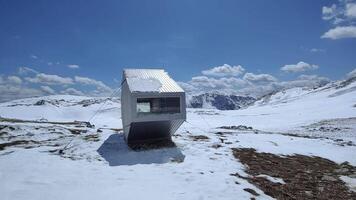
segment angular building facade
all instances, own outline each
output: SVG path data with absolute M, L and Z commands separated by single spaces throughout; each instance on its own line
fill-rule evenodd
M 142 143 L 160 140 L 171 140 L 171 136 L 182 124 L 186 119 L 186 112 L 185 91 L 162 69 L 124 69 L 122 79 L 121 102 L 121 111 L 123 127 L 126 142 L 130 144 Z

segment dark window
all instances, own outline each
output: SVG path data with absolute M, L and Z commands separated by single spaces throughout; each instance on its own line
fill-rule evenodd
M 140 113 L 179 113 L 180 111 L 180 98 L 178 97 L 165 97 L 163 98 L 138 98 L 137 101 L 137 112 Z

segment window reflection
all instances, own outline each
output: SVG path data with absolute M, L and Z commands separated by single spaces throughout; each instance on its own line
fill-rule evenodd
M 137 113 L 179 113 L 180 111 L 180 98 L 178 97 L 166 97 L 162 98 L 138 98 L 137 101 Z

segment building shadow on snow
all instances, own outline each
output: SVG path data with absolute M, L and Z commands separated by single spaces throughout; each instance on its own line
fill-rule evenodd
M 150 164 L 154 163 L 161 164 L 171 162 L 183 162 L 185 157 L 178 147 L 174 147 L 154 149 L 147 150 L 141 151 L 135 151 L 130 148 L 126 143 L 124 139 L 124 135 L 115 133 L 109 136 L 99 148 L 97 151 L 109 164 L 111 166 L 127 165 L 144 164 Z

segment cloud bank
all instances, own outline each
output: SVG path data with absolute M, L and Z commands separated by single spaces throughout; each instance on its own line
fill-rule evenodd
M 340 0 L 337 4 L 333 4 L 330 6 L 322 6 L 322 19 L 331 22 L 332 25 L 337 26 L 332 28 L 323 34 L 321 38 L 327 39 L 331 39 L 335 40 L 337 39 L 352 38 L 356 38 L 356 26 L 354 26 L 356 19 L 356 0 Z
M 339 26 L 329 30 L 320 37 L 323 38 L 327 38 L 335 40 L 337 39 L 350 38 L 356 38 L 356 26 L 347 26 L 341 27 Z
M 67 65 L 68 68 L 73 69 L 78 69 L 79 67 L 79 65 L 75 64 L 71 64 Z
M 193 95 L 210 92 L 219 93 L 242 95 L 257 97 L 259 97 L 271 92 L 282 89 L 297 87 L 315 87 L 327 84 L 330 80 L 328 78 L 315 75 L 303 75 L 298 76 L 295 80 L 285 81 L 279 81 L 277 78 L 270 74 L 262 73 L 258 74 L 249 72 L 247 72 L 240 78 L 229 74 L 226 76 L 206 75 L 206 70 L 203 70 L 201 73 L 204 75 L 196 76 L 192 77 L 190 81 L 184 82 L 179 82 L 179 84 L 188 94 Z M 318 66 L 309 64 L 304 62 L 300 62 L 293 65 L 285 65 L 284 70 L 290 72 L 302 72 L 317 69 Z
M 64 77 L 59 75 L 53 74 L 48 74 L 40 72 L 29 67 L 19 67 L 17 75 L 13 75 L 5 76 L 0 74 L 0 102 L 8 101 L 10 100 L 29 97 L 59 94 L 81 95 L 92 96 L 108 96 L 113 93 L 113 89 L 101 81 L 96 80 L 91 78 L 81 76 L 69 77 Z
M 201 75 L 192 77 L 189 81 L 177 83 L 186 91 L 188 95 L 195 95 L 208 92 L 231 94 L 259 97 L 274 91 L 284 89 L 296 87 L 315 87 L 324 85 L 331 81 L 330 79 L 316 75 L 309 75 L 301 74 L 295 79 L 287 81 L 282 81 L 270 74 L 246 72 L 244 68 L 243 72 L 237 73 L 233 77 L 230 72 L 222 76 L 222 73 L 209 75 L 204 75 L 204 72 L 215 68 L 201 71 Z M 63 77 L 59 75 L 42 73 L 28 67 L 19 68 L 18 75 L 10 75 L 8 76 L 0 75 L 0 101 L 6 101 L 21 98 L 57 94 L 83 95 L 90 96 L 108 96 L 113 93 L 113 88 L 109 87 L 103 82 L 92 78 L 81 76 L 67 77 Z M 301 72 L 317 68 L 309 64 L 300 62 L 294 65 L 285 65 L 287 71 L 296 72 Z M 356 77 L 356 68 L 345 76 L 348 78 Z
M 30 82 L 32 83 L 36 83 L 48 85 L 66 85 L 73 84 L 73 79 L 68 77 L 62 77 L 57 75 L 53 75 L 41 73 L 40 73 L 33 77 L 26 77 L 25 79 Z
M 242 74 L 245 70 L 241 65 L 233 66 L 227 65 L 229 64 L 225 64 L 221 66 L 214 67 L 210 69 L 202 71 L 203 76 L 204 75 L 211 76 L 223 77 L 224 76 L 237 76 Z
M 291 64 L 285 65 L 282 67 L 281 68 L 282 71 L 294 73 L 307 71 L 311 70 L 315 70 L 319 68 L 319 65 L 309 64 L 305 62 L 301 61 L 296 64 Z

